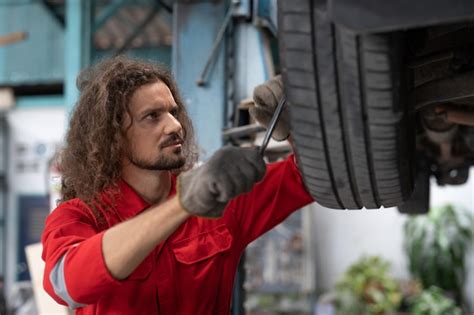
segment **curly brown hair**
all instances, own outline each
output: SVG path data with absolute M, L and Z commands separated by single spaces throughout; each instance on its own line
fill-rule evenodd
M 185 107 L 171 74 L 165 67 L 150 63 L 121 56 L 103 61 L 94 66 L 82 71 L 77 80 L 77 84 L 80 91 L 80 98 L 76 105 L 70 121 L 70 125 L 66 138 L 66 145 L 59 157 L 59 167 L 62 173 L 62 202 L 78 197 L 92 207 L 96 216 L 100 214 L 95 210 L 94 203 L 98 201 L 99 194 L 109 188 L 117 193 L 117 182 L 121 175 L 121 158 L 124 151 L 125 131 L 122 124 L 126 115 L 129 111 L 129 101 L 134 92 L 141 86 L 159 81 L 164 82 L 169 88 L 179 108 L 177 119 L 182 124 L 184 141 L 183 146 L 183 153 L 186 159 L 185 165 L 178 172 L 189 168 L 195 163 L 198 157 L 198 151 L 195 142 L 193 128 Z

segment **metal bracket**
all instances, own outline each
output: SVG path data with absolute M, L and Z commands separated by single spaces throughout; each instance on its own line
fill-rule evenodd
M 42 2 L 41 0 L 42 5 L 46 8 L 55 20 L 64 28 L 65 24 L 65 20 L 64 5 L 60 4 L 56 4 L 52 1 L 43 0 Z
M 242 137 L 253 135 L 257 133 L 265 130 L 266 129 L 262 126 L 258 124 L 250 124 L 252 125 L 248 125 L 230 128 L 223 130 L 222 136 L 225 141 Z
M 240 0 L 232 0 L 231 5 L 225 17 L 223 24 L 219 30 L 215 40 L 210 54 L 207 60 L 203 70 L 200 75 L 196 82 L 198 86 L 202 86 L 206 85 L 207 81 L 207 77 L 209 69 L 216 55 L 221 42 L 226 31 L 232 16 L 233 16 L 234 10 L 240 3 Z

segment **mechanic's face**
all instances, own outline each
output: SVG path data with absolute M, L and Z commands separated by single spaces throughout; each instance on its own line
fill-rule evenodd
M 144 85 L 137 89 L 132 96 L 129 105 L 130 115 L 126 115 L 124 128 L 130 127 L 130 121 L 132 122 L 131 126 L 126 132 L 126 150 L 125 163 L 130 163 L 141 169 L 152 170 L 170 170 L 182 167 L 185 163 L 185 159 L 182 153 L 183 133 L 182 127 L 176 116 L 179 110 L 179 108 L 174 99 L 171 92 L 165 83 L 159 81 L 157 82 Z

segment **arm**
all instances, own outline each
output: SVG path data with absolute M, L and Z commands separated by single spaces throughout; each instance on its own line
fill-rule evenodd
M 305 188 L 301 175 L 295 163 L 294 155 L 290 155 L 287 159 L 281 162 L 269 164 L 267 168 L 267 173 L 262 181 L 255 185 L 251 192 L 242 195 L 232 200 L 228 207 L 228 213 L 232 216 L 241 232 L 240 241 L 242 246 L 244 247 L 261 235 L 286 219 L 291 213 L 312 202 L 313 199 Z
M 61 205 L 48 217 L 42 238 L 43 248 L 43 259 L 46 263 L 44 278 L 44 288 L 58 302 L 73 308 L 93 303 L 101 296 L 115 286 L 122 283 L 117 279 L 123 279 L 130 275 L 156 245 L 165 240 L 189 215 L 181 207 L 176 197 L 160 205 L 153 206 L 139 215 L 102 232 L 96 230 L 93 217 L 88 216 L 83 204 L 78 202 Z
M 296 156 L 292 155 L 284 161 L 268 166 L 267 174 L 261 182 L 257 184 L 251 192 L 240 196 L 231 202 L 229 209 L 241 231 L 240 241 L 243 247 L 281 222 L 294 211 L 313 201 L 312 197 L 306 190 L 299 170 L 296 164 Z M 267 128 L 279 103 L 284 94 L 283 83 L 281 76 L 277 76 L 254 88 L 253 96 L 254 102 L 249 109 L 250 115 L 262 125 Z M 294 152 L 295 145 L 289 129 L 289 104 L 287 103 L 274 130 L 272 137 L 277 141 L 288 140 Z
M 169 235 L 175 231 L 190 215 L 181 206 L 176 196 L 175 197 L 170 200 L 158 206 L 153 206 L 146 211 L 135 217 L 119 224 L 107 230 L 104 234 L 102 241 L 103 254 L 105 263 L 112 276 L 117 279 L 124 279 L 129 276 L 151 251 L 158 244 L 167 239 Z

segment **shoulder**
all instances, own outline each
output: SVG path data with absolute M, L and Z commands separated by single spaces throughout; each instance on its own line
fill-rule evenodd
M 92 224 L 95 224 L 95 219 L 91 208 L 84 202 L 80 198 L 75 198 L 63 202 L 58 205 L 48 216 L 46 220 L 46 226 L 56 226 L 69 223 L 74 221 Z

